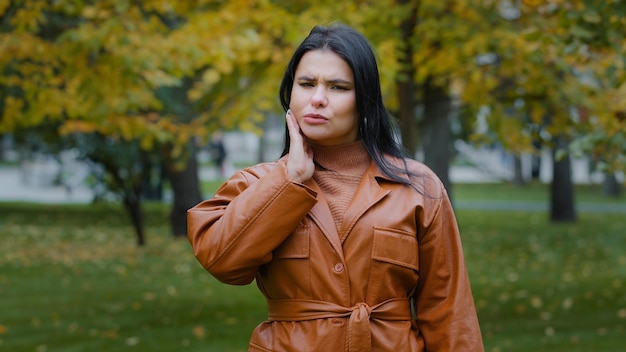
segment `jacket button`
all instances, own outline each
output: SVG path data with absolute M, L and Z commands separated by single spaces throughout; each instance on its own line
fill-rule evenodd
M 334 266 L 334 271 L 338 273 L 342 272 L 344 269 L 344 265 L 341 263 L 336 263 Z

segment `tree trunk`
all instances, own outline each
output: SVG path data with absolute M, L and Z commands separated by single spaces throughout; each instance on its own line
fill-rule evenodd
M 142 163 L 141 182 L 142 196 L 144 200 L 151 201 L 163 201 L 163 174 L 160 160 L 151 153 L 143 152 L 141 163 Z
M 451 194 L 451 183 L 449 177 L 449 166 L 451 154 L 450 148 L 451 142 L 451 133 L 449 123 L 449 114 L 451 106 L 451 99 L 445 88 L 435 86 L 430 78 L 426 80 L 424 88 L 424 116 L 422 132 L 422 138 L 424 150 L 424 162 L 428 166 L 437 174 L 450 194 Z
M 0 161 L 4 161 L 5 159 L 5 136 L 4 134 L 0 134 Z
M 192 142 L 188 144 L 188 155 L 183 169 L 177 168 L 174 162 L 167 156 L 166 174 L 173 190 L 173 203 L 170 215 L 171 226 L 173 236 L 187 236 L 187 210 L 199 203 L 202 199 L 200 188 L 198 164 L 196 154 L 196 149 Z M 165 154 L 169 156 L 169 149 Z
M 603 184 L 603 193 L 607 196 L 615 198 L 619 197 L 621 194 L 621 185 L 618 181 L 616 176 L 614 172 L 607 172 L 604 179 Z
M 514 165 L 513 184 L 520 186 L 524 186 L 526 183 L 523 175 L 522 168 L 522 162 L 521 158 L 519 154 L 515 154 L 514 157 Z
M 399 76 L 396 80 L 396 86 L 399 104 L 398 116 L 400 127 L 402 142 L 403 145 L 409 153 L 411 157 L 415 157 L 419 143 L 416 112 L 416 88 L 414 80 L 415 70 L 413 63 L 413 49 L 411 44 L 413 33 L 417 24 L 417 16 L 418 8 L 410 9 L 410 15 L 403 20 L 400 26 L 401 32 L 401 45 L 399 58 L 402 69 Z M 406 0 L 400 0 L 398 4 L 405 5 L 408 1 Z
M 116 162 L 114 158 L 105 153 L 96 153 L 88 156 L 88 158 L 95 163 L 103 166 L 107 174 L 110 175 L 115 186 L 109 189 L 122 197 L 124 207 L 128 214 L 135 232 L 138 246 L 143 246 L 146 244 L 143 222 L 141 196 L 142 198 L 142 189 L 141 180 L 138 178 L 125 176 L 130 174 L 131 166 L 123 166 Z
M 125 196 L 123 203 L 128 213 L 130 218 L 137 237 L 137 243 L 140 247 L 145 245 L 145 238 L 143 222 L 143 217 L 141 203 L 138 193 L 135 197 L 131 196 L 132 197 Z
M 265 127 L 263 133 L 259 139 L 257 154 L 257 162 L 260 163 L 264 161 L 265 161 L 265 154 L 267 147 L 266 134 L 266 129 Z
M 574 191 L 571 172 L 571 162 L 569 153 L 557 161 L 558 151 L 567 149 L 568 142 L 564 136 L 556 136 L 552 154 L 553 160 L 553 176 L 551 186 L 551 212 L 550 217 L 553 222 L 576 222 L 576 215 L 574 199 Z

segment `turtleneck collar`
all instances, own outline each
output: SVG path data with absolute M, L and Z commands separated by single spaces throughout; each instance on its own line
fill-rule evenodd
M 351 143 L 330 147 L 315 145 L 311 145 L 314 155 L 314 159 L 321 167 L 325 169 L 343 173 L 362 175 L 370 163 L 370 157 L 362 141 L 357 141 Z

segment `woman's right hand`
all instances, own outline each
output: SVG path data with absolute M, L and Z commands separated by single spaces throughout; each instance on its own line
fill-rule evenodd
M 289 152 L 287 162 L 287 171 L 288 175 L 294 182 L 301 183 L 311 178 L 315 168 L 313 160 L 313 152 L 312 150 L 305 140 L 295 115 L 289 109 L 286 114 L 286 119 L 290 140 Z

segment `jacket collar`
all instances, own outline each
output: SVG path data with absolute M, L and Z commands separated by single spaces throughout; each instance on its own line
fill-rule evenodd
M 312 178 L 305 182 L 305 185 L 318 193 L 318 201 L 314 207 L 310 210 L 310 216 L 320 229 L 339 255 L 343 256 L 342 244 L 358 220 L 373 206 L 385 197 L 391 191 L 380 186 L 380 180 L 396 183 L 398 182 L 385 175 L 375 162 L 372 160 L 361 181 L 346 211 L 341 229 L 337 232 L 330 209 L 317 183 Z M 397 159 L 392 159 L 394 165 L 403 167 L 402 161 Z
M 394 183 L 398 183 L 398 181 L 393 179 L 384 173 L 376 163 L 373 159 L 370 161 L 370 165 L 366 173 L 370 173 L 374 178 L 379 179 L 383 179 L 386 181 Z M 388 154 L 384 156 L 389 160 L 391 164 L 403 170 L 406 166 L 404 160 L 396 157 L 389 156 Z M 408 176 L 404 175 L 402 177 L 406 178 Z

